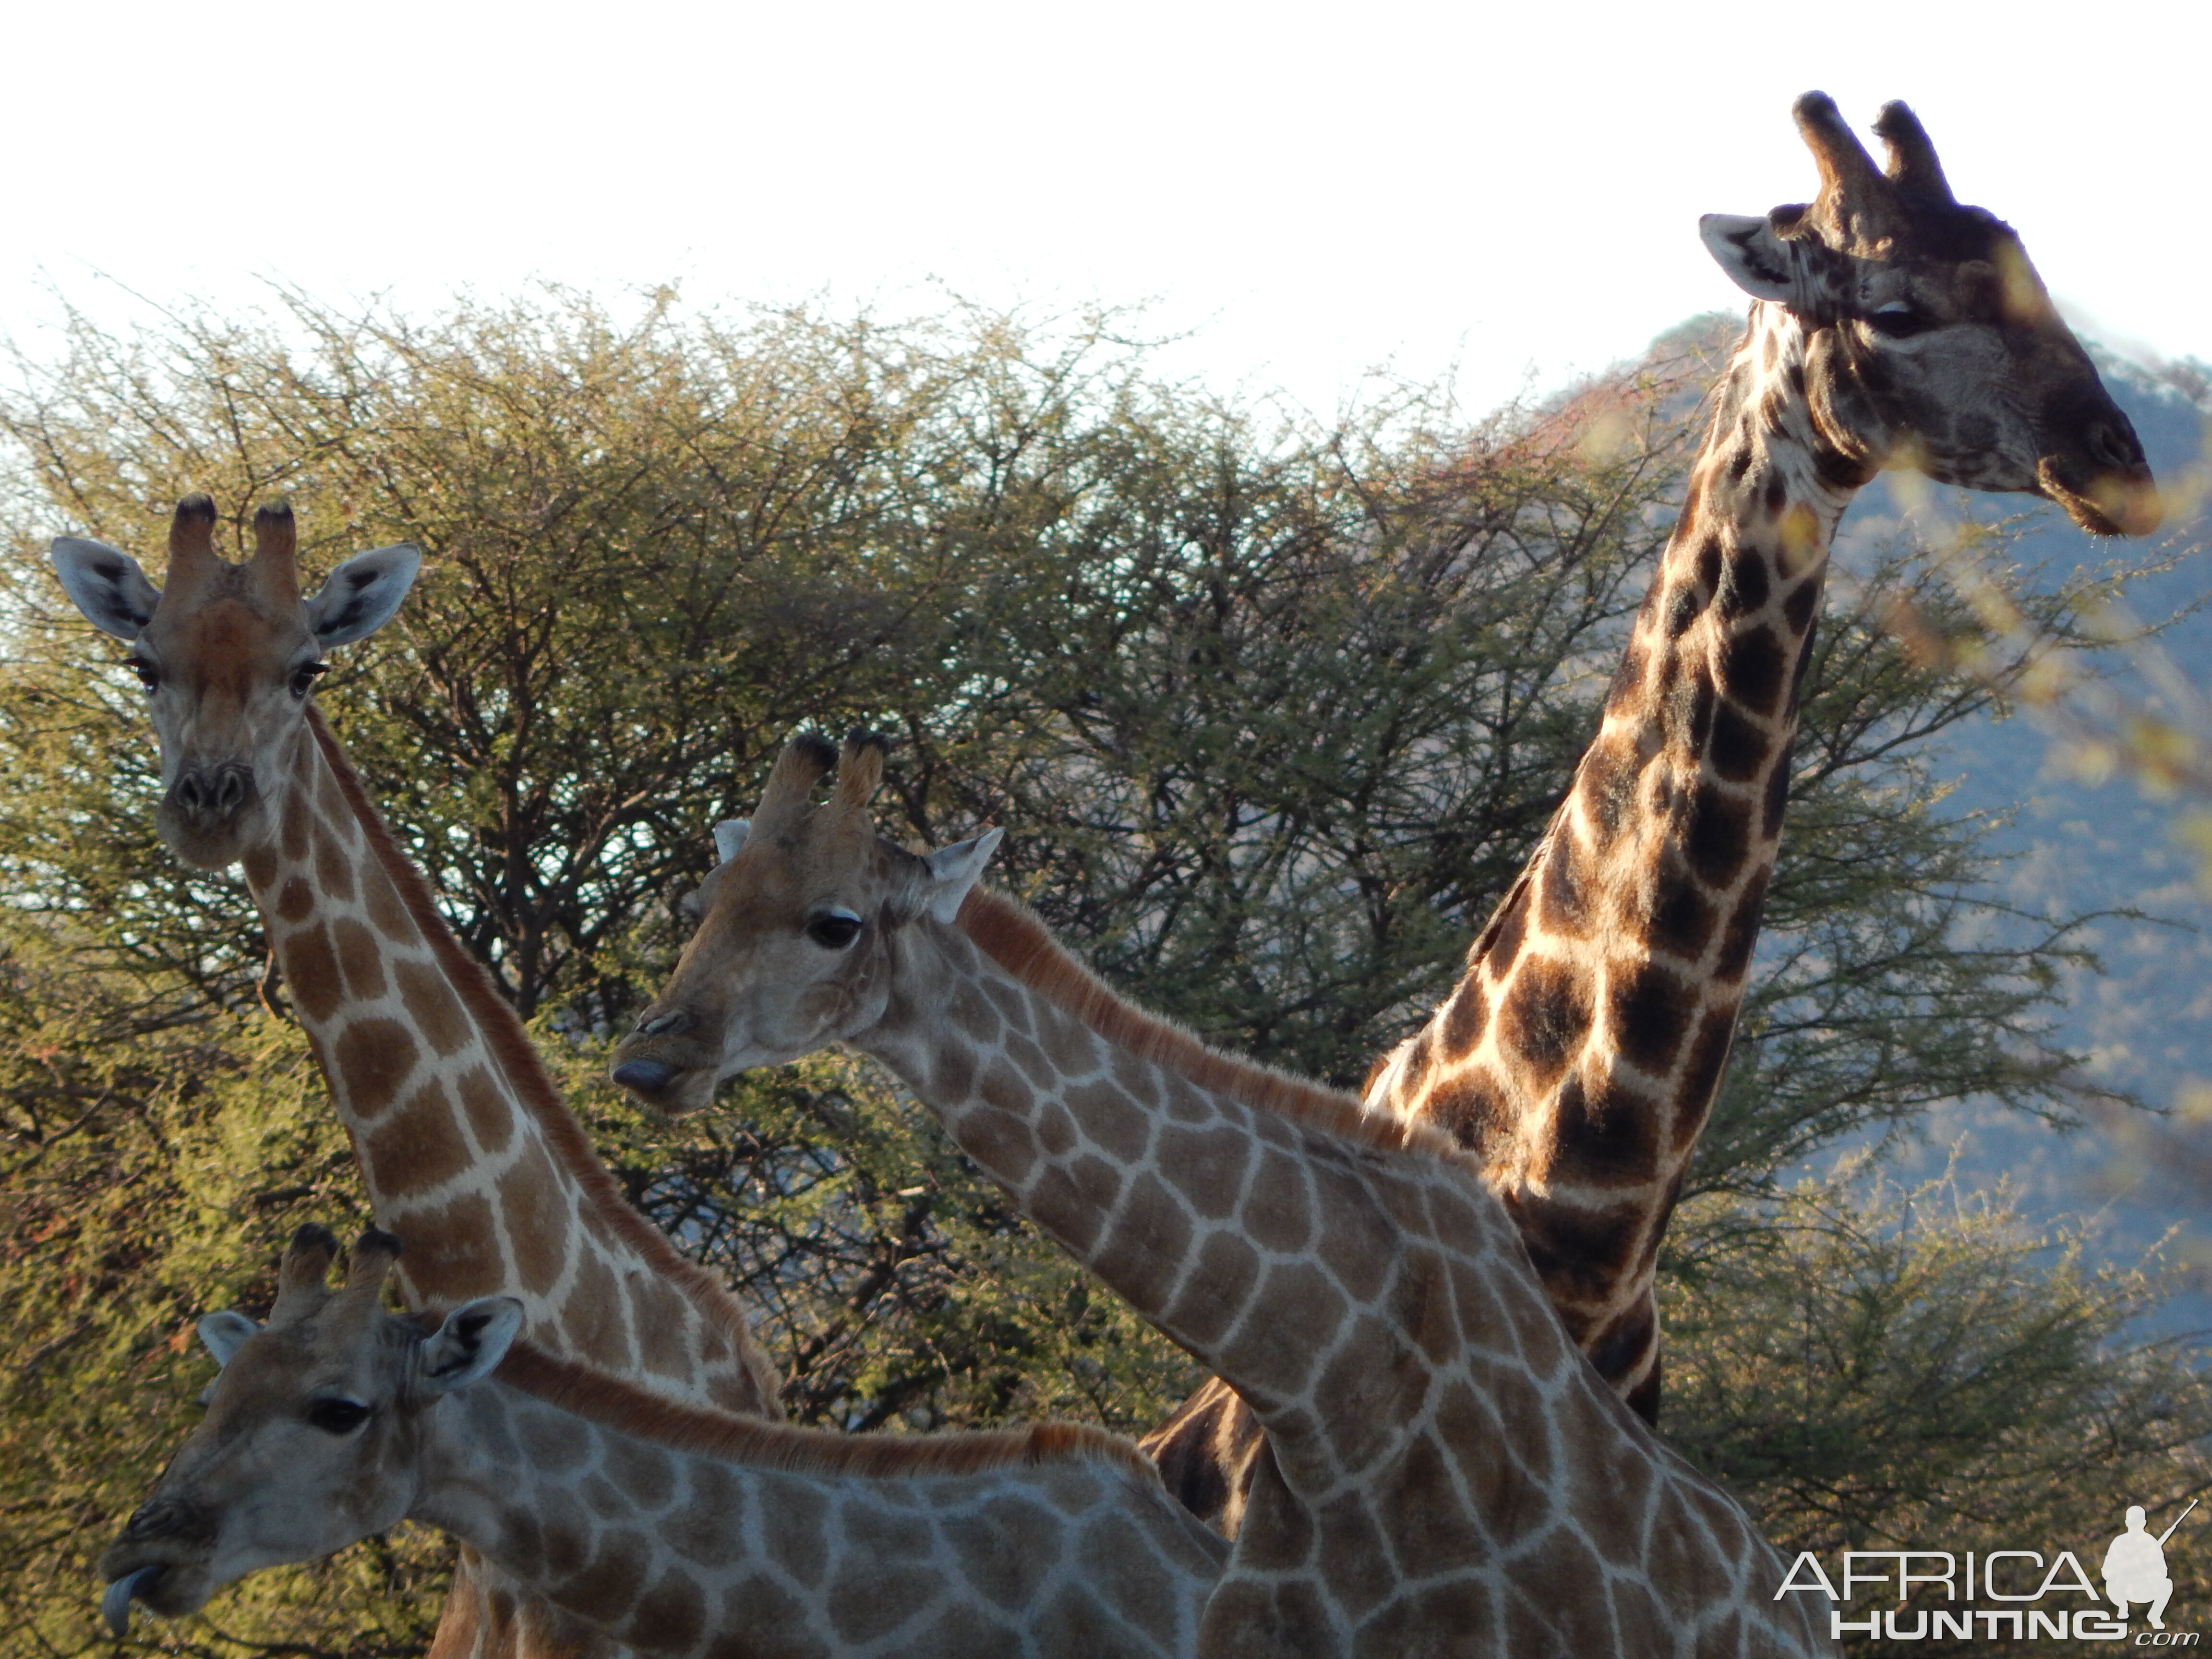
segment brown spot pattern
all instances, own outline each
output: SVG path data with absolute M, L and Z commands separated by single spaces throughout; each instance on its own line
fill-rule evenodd
M 442 1084 L 434 1076 L 415 1091 L 404 1105 L 364 1132 L 362 1155 L 374 1166 L 380 1186 L 392 1192 L 420 1192 L 456 1178 L 470 1168 L 473 1156 L 458 1127 L 457 1115 Z
M 515 1128 L 519 1108 L 502 1084 L 484 1065 L 471 1065 L 459 1078 L 455 1087 L 469 1121 L 470 1127 L 483 1156 L 491 1157 L 502 1153 Z
M 315 908 L 316 901 L 313 888 L 301 877 L 295 875 L 285 881 L 274 905 L 275 910 L 279 918 L 288 922 L 296 923 L 305 919 Z
M 325 930 L 319 925 L 284 935 L 279 947 L 283 975 L 297 1005 L 312 1021 L 328 1022 L 344 1000 L 337 962 Z
M 516 1249 L 518 1270 L 526 1273 L 526 1285 L 534 1294 L 545 1295 L 556 1281 L 554 1278 L 539 1279 L 535 1275 L 558 1272 L 564 1252 L 541 1248 L 524 1251 L 523 1240 L 558 1239 L 565 1233 L 570 1208 L 564 1182 L 538 1136 L 526 1136 L 514 1159 L 498 1181 L 499 1206 L 507 1237 Z
M 393 975 L 408 1015 L 436 1054 L 450 1056 L 471 1042 L 477 1034 L 464 1008 L 441 975 L 429 964 L 403 959 L 393 963 Z
M 366 926 L 349 918 L 338 917 L 330 922 L 330 934 L 348 992 L 354 1000 L 364 1001 L 378 1000 L 385 994 L 386 982 L 379 941 Z
M 414 1038 L 405 1027 L 386 1018 L 361 1019 L 349 1024 L 338 1036 L 334 1046 L 335 1085 L 350 1109 L 363 1119 L 373 1119 L 388 1109 L 416 1064 L 417 1050 Z
M 1547 957 L 1534 957 L 1506 994 L 1500 1015 L 1502 1034 L 1522 1060 L 1530 1087 L 1549 1089 L 1556 1081 L 1589 1028 L 1589 988 L 1568 963 Z

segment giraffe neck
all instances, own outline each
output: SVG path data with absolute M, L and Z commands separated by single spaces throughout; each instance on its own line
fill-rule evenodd
M 521 1023 L 440 917 L 422 876 L 400 853 L 337 742 L 313 707 L 287 757 L 273 836 L 244 860 L 275 956 L 356 1152 L 376 1220 L 408 1245 L 398 1273 L 410 1304 L 447 1306 L 483 1294 L 519 1297 L 536 1339 L 684 1399 L 763 1416 L 779 1415 L 775 1373 L 734 1300 L 625 1203 L 535 1054 Z
M 1125 1443 L 1097 1431 L 1058 1425 L 994 1435 L 846 1437 L 690 1413 L 640 1432 L 624 1423 L 662 1414 L 605 1406 L 634 1389 L 522 1352 L 497 1374 L 422 1413 L 414 1516 L 471 1545 L 521 1589 L 636 1655 L 666 1659 L 876 1651 L 949 1659 L 988 1652 L 1127 1659 L 1188 1659 L 1224 1549 L 1167 1498 L 1150 1465 Z
M 1366 1091 L 1370 1107 L 1436 1123 L 1474 1152 L 1513 1212 L 1550 1297 L 1601 1375 L 1649 1416 L 1656 1413 L 1658 1334 L 1651 1290 L 1657 1247 L 1730 1046 L 1781 828 L 1802 674 L 1809 658 L 1832 536 L 1863 474 L 1821 441 L 1806 393 L 1806 331 L 1784 307 L 1760 303 L 1727 372 L 1683 507 L 1606 702 L 1601 727 L 1536 854 L 1474 945 L 1465 976 L 1426 1024 L 1383 1062 Z
M 1771 1609 L 1781 1565 L 1736 1508 L 1656 1443 L 1606 1391 L 1565 1335 L 1502 1209 L 1451 1144 L 1421 1127 L 1363 1115 L 1352 1099 L 1224 1055 L 1121 1003 L 1011 901 L 976 890 L 951 927 L 921 920 L 890 936 L 887 1012 L 849 1040 L 891 1066 L 1030 1218 L 1249 1401 L 1268 1431 L 1257 1480 L 1199 1650 L 1205 1654 L 1348 1651 L 1387 1627 L 1413 1650 L 1465 1621 L 1470 1598 L 1530 1611 L 1531 1650 L 1583 1650 L 1571 1637 L 1598 1570 L 1648 1582 L 1668 1616 L 1702 1621 L 1723 1605 L 1782 1651 L 1806 1650 L 1796 1609 Z M 1678 1571 L 1660 1558 L 1683 1545 L 1669 1505 L 1695 1504 L 1705 1527 Z

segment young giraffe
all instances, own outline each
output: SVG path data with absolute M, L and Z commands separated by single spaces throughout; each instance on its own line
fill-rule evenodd
M 1832 533 L 1856 490 L 1884 467 L 1911 467 L 1947 483 L 2046 495 L 2093 534 L 2148 533 L 2160 516 L 2136 434 L 2054 308 L 2013 231 L 1984 210 L 1956 203 L 1924 131 L 1904 103 L 1886 105 L 1876 124 L 1890 166 L 1879 171 L 1825 94 L 1807 94 L 1794 112 L 1821 175 L 1816 201 L 1755 219 L 1708 215 L 1700 232 L 1721 266 L 1754 298 L 1748 328 L 1724 376 L 1683 507 L 1607 697 L 1599 734 L 1534 856 L 1473 945 L 1463 979 L 1424 1026 L 1380 1063 L 1365 1091 L 1368 1109 L 1433 1122 L 1474 1153 L 1509 1207 L 1571 1334 L 1610 1385 L 1655 1422 L 1662 1379 L 1653 1276 L 1659 1244 L 1730 1046 L 1781 826 L 1801 678 L 1813 643 Z M 1258 1425 L 1217 1379 L 1143 1442 L 1194 1510 L 1232 1532 Z
M 974 885 L 998 833 L 921 858 L 878 838 L 868 810 L 883 765 L 879 744 L 799 739 L 778 759 L 750 827 L 725 826 L 727 857 L 697 895 L 704 916 L 667 987 L 618 1049 L 615 1079 L 665 1111 L 703 1107 L 723 1077 L 844 1041 L 887 1064 L 1031 1219 L 1252 1403 L 1267 1431 L 1247 1513 L 1200 1633 L 1201 1656 L 1413 1653 L 1804 1654 L 1822 1647 L 1800 1597 L 1777 1601 L 1783 1565 L 1735 1504 L 1665 1448 L 1604 1388 L 1565 1336 L 1501 1206 L 1453 1142 L 1420 1125 L 1360 1111 L 1357 1100 L 1218 1053 L 1123 1003 L 1066 954 L 1030 913 Z M 834 763 L 837 786 L 827 805 L 809 805 L 811 787 Z
M 179 503 L 170 532 L 167 590 L 157 592 L 129 556 L 94 541 L 59 538 L 51 556 L 64 586 L 90 622 L 132 644 L 128 663 L 146 686 L 167 787 L 156 820 L 165 841 L 188 865 L 216 869 L 241 860 L 274 953 L 353 1146 L 376 1217 L 416 1242 L 401 1279 L 411 1306 L 446 1306 L 489 1293 L 520 1297 L 535 1340 L 679 1401 L 767 1417 L 780 1416 L 776 1378 L 736 1301 L 625 1203 L 490 977 L 453 939 L 422 874 L 402 854 L 309 696 L 326 648 L 367 636 L 392 617 L 414 577 L 418 556 L 404 545 L 362 554 L 341 563 L 312 600 L 300 598 L 294 518 L 288 506 L 258 512 L 253 557 L 234 567 L 216 554 L 213 502 L 197 495 Z M 568 1654 L 570 1640 L 510 1595 L 495 1599 L 465 1554 L 433 1653 Z
M 1167 1496 L 1152 1464 L 1127 1440 L 1072 1424 L 977 1435 L 844 1437 L 696 1409 L 515 1341 L 525 1311 L 511 1297 L 465 1301 L 433 1332 L 382 1313 L 378 1297 L 398 1241 L 373 1231 L 358 1245 L 343 1291 L 324 1288 L 336 1241 L 311 1226 L 287 1250 L 268 1328 L 235 1312 L 209 1316 L 199 1329 L 222 1367 L 206 1415 L 102 1560 L 106 1614 L 120 1638 L 133 1598 L 167 1614 L 195 1611 L 216 1588 L 267 1565 L 314 1559 L 410 1516 L 467 1541 L 514 1583 L 632 1653 L 659 1659 L 896 1654 L 905 1658 L 1188 1659 L 1227 1547 Z

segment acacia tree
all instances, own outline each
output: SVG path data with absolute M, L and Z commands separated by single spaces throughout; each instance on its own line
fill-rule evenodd
M 2027 1226 L 2007 1190 L 1966 1194 L 1949 1176 L 1903 1190 L 1862 1163 L 1753 1204 L 1717 1197 L 1695 1202 L 1662 1296 L 1669 1336 L 1668 1433 L 1682 1449 L 1747 1498 L 1787 1550 L 1811 1550 L 1832 1576 L 1844 1551 L 1943 1550 L 1955 1556 L 2027 1547 L 2050 1561 L 2070 1549 L 2093 1576 L 2130 1504 L 2170 1519 L 2212 1486 L 2203 1446 L 2212 1384 L 2191 1341 L 2124 1339 L 2128 1322 L 2158 1307 L 2168 1275 L 2155 1261 L 2132 1267 L 2090 1266 L 2081 1231 Z M 2200 1605 L 2212 1586 L 2203 1549 L 2176 1547 L 2169 1558 L 2176 1607 Z M 1881 1641 L 1854 1647 L 1874 1654 L 1986 1652 L 1987 1643 Z M 1911 1607 L 1959 1609 L 1931 1588 L 1914 1595 Z M 1897 1609 L 1906 1630 L 1919 1624 L 1910 1607 Z
M 885 827 L 937 843 L 996 821 L 1012 830 L 1000 874 L 1131 995 L 1261 1057 L 1351 1085 L 1439 995 L 1564 791 L 1680 487 L 1707 360 L 1697 333 L 1557 404 L 1468 424 L 1433 396 L 1399 390 L 1327 426 L 1158 384 L 1103 317 L 1034 331 L 972 311 L 899 326 L 779 314 L 732 325 L 654 305 L 630 324 L 562 294 L 431 319 L 342 314 L 295 296 L 265 325 L 193 319 L 125 338 L 80 324 L 58 362 L 21 363 L 7 397 L 9 654 L 0 691 L 0 950 L 13 1018 L 0 1061 L 0 1279 L 24 1316 L 0 1349 L 18 1369 L 0 1477 L 0 1613 L 58 1653 L 91 1640 L 81 1577 L 98 1537 L 139 1492 L 204 1370 L 183 1338 L 190 1313 L 256 1292 L 290 1226 L 360 1212 L 349 1161 L 236 883 L 181 870 L 151 839 L 153 744 L 112 650 L 59 605 L 38 551 L 58 531 L 141 546 L 187 489 L 210 489 L 234 527 L 271 493 L 295 500 L 308 562 L 404 538 L 424 547 L 426 572 L 397 623 L 339 664 L 321 695 L 454 925 L 533 1024 L 635 1201 L 757 1308 L 796 1418 L 858 1429 L 973 1425 L 1055 1413 L 1148 1427 L 1196 1380 L 1186 1360 L 1045 1247 L 879 1073 L 836 1056 L 740 1081 L 721 1115 L 676 1127 L 641 1121 L 600 1080 L 605 1042 L 654 988 L 679 938 L 673 899 L 708 866 L 708 823 L 749 807 L 772 755 L 802 725 L 895 732 Z M 1969 943 L 1990 910 L 1978 824 L 1946 817 L 1915 747 L 2000 694 L 1906 657 L 1873 619 L 1902 591 L 1937 628 L 1969 626 L 1900 556 L 1829 620 L 1808 684 L 1792 819 L 1738 1056 L 1692 1179 L 1723 1218 L 1683 1234 L 1711 1331 L 1764 1316 L 1762 1280 L 1721 1271 L 1784 1222 L 1776 1172 L 1824 1146 L 1967 1092 L 2063 1115 L 2067 1075 L 2040 1023 L 2069 926 Z M 440 1557 L 434 1540 L 402 1538 L 329 1568 L 246 1586 L 188 1638 L 197 1651 L 406 1652 L 424 1639 Z M 1719 1430 L 1697 1444 L 1723 1468 L 1734 1443 Z M 2088 1387 L 2093 1341 L 2064 1374 Z M 51 1448 L 112 1449 L 89 1466 Z

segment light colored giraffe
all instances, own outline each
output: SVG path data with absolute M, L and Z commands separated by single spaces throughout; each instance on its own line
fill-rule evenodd
M 520 1297 L 536 1342 L 620 1373 L 669 1398 L 771 1418 L 780 1415 L 775 1373 L 732 1297 L 626 1204 L 491 978 L 453 939 L 422 874 L 401 853 L 310 696 L 327 648 L 367 636 L 394 614 L 418 566 L 412 547 L 386 548 L 346 560 L 312 599 L 300 597 L 294 516 L 280 505 L 257 513 L 253 557 L 232 566 L 216 553 L 214 504 L 200 495 L 179 503 L 170 532 L 167 590 L 157 592 L 130 556 L 94 541 L 58 539 L 51 555 L 64 586 L 90 622 L 132 645 L 127 662 L 147 688 L 166 788 L 156 820 L 164 839 L 188 864 L 211 869 L 241 860 L 275 956 L 353 1146 L 379 1223 L 404 1231 L 415 1246 L 400 1277 L 410 1306 L 445 1307 L 490 1293 Z M 566 1654 L 571 1639 L 511 1595 L 496 1598 L 466 1556 L 432 1652 Z
M 1945 483 L 2046 495 L 2094 534 L 2148 532 L 2160 516 L 2139 442 L 2037 278 L 2014 233 L 1984 210 L 1956 203 L 1923 128 L 1903 103 L 1887 104 L 1876 123 L 1890 165 L 1880 171 L 1824 94 L 1808 94 L 1795 115 L 1820 171 L 1816 201 L 1754 219 L 1709 215 L 1700 228 L 1713 256 L 1756 302 L 1723 381 L 1682 508 L 1607 699 L 1600 732 L 1537 850 L 1472 946 L 1464 978 L 1425 1024 L 1381 1063 L 1365 1091 L 1368 1108 L 1433 1122 L 1472 1152 L 1506 1202 L 1571 1334 L 1614 1389 L 1655 1421 L 1662 1379 L 1653 1279 L 1658 1246 L 1728 1055 L 1781 829 L 1801 677 L 1812 647 L 1832 533 L 1856 490 L 1883 467 L 1910 467 Z M 1145 1441 L 1188 1504 L 1232 1531 L 1258 1425 L 1217 1379 Z
M 1354 1099 L 1212 1050 L 1121 1000 L 1066 954 L 1029 911 L 974 885 L 998 832 L 922 858 L 877 836 L 868 805 L 882 774 L 879 744 L 799 739 L 779 757 L 750 828 L 723 827 L 727 858 L 697 895 L 704 917 L 667 987 L 618 1049 L 615 1079 L 665 1110 L 703 1107 L 723 1077 L 844 1041 L 887 1064 L 1031 1219 L 1252 1403 L 1267 1432 L 1245 1520 L 1204 1620 L 1202 1656 L 1568 1653 L 1802 1654 L 1823 1647 L 1800 1598 L 1776 1599 L 1784 1566 L 1737 1504 L 1662 1445 L 1601 1383 L 1567 1339 L 1501 1206 L 1455 1145 L 1425 1126 L 1362 1111 Z M 827 805 L 810 805 L 811 786 L 836 763 L 837 784 Z
M 848 1437 L 689 1407 L 517 1340 L 524 1309 L 511 1297 L 470 1299 L 432 1330 L 383 1313 L 379 1293 L 399 1243 L 374 1231 L 357 1244 L 343 1290 L 324 1287 L 336 1241 L 311 1226 L 287 1250 L 268 1327 L 233 1311 L 202 1320 L 201 1334 L 222 1365 L 206 1415 L 101 1561 L 111 1586 L 102 1607 L 119 1638 L 133 1598 L 166 1613 L 193 1612 L 221 1585 L 275 1562 L 311 1559 L 410 1517 L 465 1540 L 514 1583 L 631 1652 L 659 1659 L 897 1656 L 902 1659 L 1188 1659 L 1227 1547 L 1167 1495 L 1152 1465 L 1129 1442 L 1085 1425 L 1046 1425 L 1000 1433 Z

